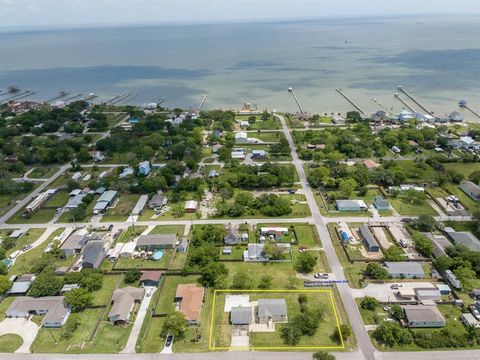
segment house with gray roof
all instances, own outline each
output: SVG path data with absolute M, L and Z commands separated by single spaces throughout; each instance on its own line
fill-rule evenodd
M 108 316 L 109 321 L 116 325 L 128 323 L 129 318 L 132 311 L 136 303 L 138 303 L 142 301 L 144 294 L 144 289 L 142 288 L 126 287 L 115 290 L 112 297 L 112 306 Z
M 365 245 L 365 246 L 369 252 L 378 252 L 380 251 L 380 247 L 375 237 L 367 224 L 362 224 L 359 229 L 359 232 Z
M 157 194 L 153 196 L 152 197 L 148 203 L 148 207 L 151 209 L 160 208 L 160 209 L 167 204 L 168 200 L 166 195 L 162 194 Z
M 106 210 L 107 207 L 112 205 L 117 197 L 118 194 L 117 191 L 112 190 L 108 190 L 104 192 L 103 192 L 97 201 L 93 209 L 93 214 L 97 214 L 101 213 Z
M 393 278 L 412 278 L 417 279 L 426 277 L 424 271 L 420 263 L 416 262 L 406 262 L 399 261 L 401 262 L 385 262 L 385 266 L 389 274 Z
M 233 228 L 229 229 L 224 239 L 225 244 L 232 245 L 234 245 L 242 243 L 242 238 L 237 229 L 238 228 Z
M 160 249 L 172 249 L 175 245 L 177 239 L 176 234 L 149 234 L 145 235 L 140 235 L 138 239 L 136 244 L 136 248 L 140 250 L 153 251 Z
M 243 254 L 243 258 L 245 262 L 268 262 L 268 259 L 263 252 L 263 249 L 265 244 L 249 243 L 247 249 L 248 250 L 245 250 Z
M 42 324 L 45 327 L 54 328 L 58 328 L 64 325 L 68 318 L 71 312 L 67 305 L 64 302 L 64 296 L 50 296 L 48 297 L 35 298 L 31 297 L 19 297 L 15 298 L 7 310 L 5 315 L 9 318 L 26 318 L 33 314 L 38 315 L 45 315 Z
M 92 241 L 89 241 L 85 246 L 82 251 L 82 268 L 92 268 L 96 269 L 99 268 L 102 262 L 106 258 L 106 253 L 104 247 L 104 242 L 101 240 L 96 240 Z
M 284 322 L 288 320 L 287 315 L 287 308 L 285 299 L 259 299 L 257 303 L 257 318 L 259 323 L 265 324 L 271 321 L 276 322 Z
M 436 306 L 430 305 L 404 305 L 403 308 L 408 328 L 425 328 L 440 327 L 444 326 L 446 322 L 443 316 Z
M 238 306 L 236 307 L 232 307 L 231 309 L 230 316 L 231 324 L 234 325 L 248 325 L 252 323 L 253 319 L 253 308 L 249 306 L 245 307 Z
M 388 200 L 381 196 L 376 196 L 373 203 L 376 209 L 379 210 L 389 210 L 390 207 L 389 204 Z
M 454 230 L 454 229 L 450 227 L 446 227 L 444 230 L 445 234 L 450 238 L 451 238 L 455 245 L 463 245 L 472 251 L 480 251 L 480 240 L 474 235 L 468 231 L 464 231 L 458 232 Z
M 363 200 L 336 200 L 336 207 L 338 211 L 362 211 L 367 209 L 367 206 Z
M 470 181 L 466 180 L 460 182 L 460 189 L 465 193 L 471 198 L 476 201 L 480 201 L 480 186 Z

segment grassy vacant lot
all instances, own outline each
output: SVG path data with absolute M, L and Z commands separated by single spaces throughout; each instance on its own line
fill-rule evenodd
M 13 352 L 19 348 L 23 343 L 23 339 L 19 335 L 13 334 L 8 334 L 0 336 L 0 352 L 3 353 L 9 353 Z
M 402 215 L 411 216 L 428 215 L 437 216 L 437 213 L 426 201 L 420 204 L 411 204 L 404 201 L 404 199 L 398 198 L 389 199 L 391 205 Z
M 412 181 L 421 181 L 430 182 L 437 178 L 437 173 L 431 166 L 427 164 L 414 162 L 413 160 L 398 160 L 400 161 L 395 161 L 395 165 L 397 168 L 401 168 L 405 170 L 406 174 L 408 174 L 407 182 Z
M 374 321 L 377 317 L 378 321 L 382 321 L 383 319 L 388 317 L 388 315 L 383 308 L 384 307 L 379 306 L 373 311 L 364 309 L 360 307 L 360 304 L 363 299 L 364 298 L 356 298 L 355 301 L 356 302 L 360 312 L 363 321 L 365 325 L 374 325 L 378 323 Z
M 139 194 L 121 194 L 114 208 L 109 208 L 105 213 L 102 218 L 101 222 L 122 221 L 126 221 L 131 212 L 135 206 L 140 196 Z
M 300 314 L 300 306 L 298 300 L 298 296 L 302 293 L 307 295 L 307 306 L 313 309 L 318 308 L 322 308 L 325 312 L 325 316 L 315 334 L 311 337 L 302 337 L 298 346 L 338 347 L 342 346 L 330 338 L 334 330 L 337 326 L 337 321 L 334 312 L 329 291 L 319 291 L 313 292 L 295 291 L 293 292 L 280 292 L 252 293 L 246 292 L 240 294 L 248 294 L 251 301 L 262 299 L 285 299 L 287 304 L 287 315 L 290 320 L 296 315 Z M 229 324 L 229 314 L 224 311 L 225 298 L 228 293 L 217 293 L 215 305 L 215 314 L 212 343 L 213 342 L 212 346 L 219 347 L 230 347 L 231 335 L 231 327 Z M 275 324 L 276 332 L 256 332 L 250 333 L 250 344 L 252 348 L 273 347 L 284 347 L 289 350 L 295 348 L 286 345 L 280 336 L 281 330 L 286 324 Z
M 480 170 L 480 163 L 463 163 L 460 162 L 456 163 L 446 163 L 442 164 L 444 165 L 446 169 L 455 171 L 462 174 L 467 178 L 472 173 Z
M 256 129 L 254 130 L 260 129 L 271 130 L 280 128 L 280 123 L 277 117 L 271 117 L 267 120 L 263 121 L 260 115 L 254 115 L 256 119 L 256 121 L 254 124 L 250 124 L 249 129 Z M 249 116 L 238 116 L 238 115 L 235 117 L 236 121 L 248 121 Z
M 39 246 L 19 256 L 16 260 L 12 267 L 9 269 L 8 274 L 10 275 L 14 274 L 18 275 L 23 274 L 29 272 L 32 262 L 43 254 L 45 249 L 48 245 L 54 238 L 62 233 L 66 228 L 60 228 L 55 231 Z M 58 264 L 62 267 L 63 265 Z
M 251 132 L 253 133 L 248 133 L 249 138 L 252 137 L 252 138 L 256 138 L 265 142 L 269 142 L 274 143 L 278 142 L 285 137 L 283 133 L 281 132 Z
M 57 166 L 39 166 L 34 168 L 32 172 L 28 175 L 29 178 L 34 179 L 38 179 L 42 178 L 43 179 L 47 179 L 54 175 L 59 169 L 59 167 Z

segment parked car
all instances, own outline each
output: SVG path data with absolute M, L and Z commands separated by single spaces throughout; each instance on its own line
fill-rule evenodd
M 409 247 L 408 246 L 407 240 L 403 238 L 404 239 L 400 239 L 399 244 L 400 242 L 401 247 L 405 248 Z
M 413 220 L 410 218 L 402 218 L 401 221 L 405 223 L 409 223 Z
M 474 317 L 478 320 L 480 320 L 480 312 L 476 309 L 475 305 L 470 305 L 469 308 L 470 311 Z
M 403 285 L 403 284 L 396 283 L 391 285 L 391 289 L 398 289 L 404 286 Z
M 108 227 L 108 231 L 111 231 L 113 228 L 113 224 L 110 224 Z
M 304 252 L 308 249 L 306 247 L 302 246 L 299 247 L 299 252 Z
M 168 335 L 166 339 L 165 346 L 166 347 L 170 347 L 172 345 L 174 337 L 173 335 Z
M 57 215 L 59 213 L 63 210 L 62 209 L 60 206 L 58 209 L 57 207 L 55 211 Z
M 26 251 L 32 248 L 32 245 L 30 244 L 26 245 L 25 245 L 22 250 L 22 251 Z
M 330 276 L 326 273 L 316 273 L 314 276 L 314 278 L 319 279 L 328 279 L 329 277 Z

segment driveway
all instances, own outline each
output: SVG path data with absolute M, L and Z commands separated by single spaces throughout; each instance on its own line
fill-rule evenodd
M 395 302 L 400 301 L 395 294 L 400 290 L 412 290 L 416 288 L 435 288 L 434 284 L 427 282 L 396 282 L 399 284 L 403 284 L 403 287 L 395 290 L 391 288 L 392 283 L 378 284 L 368 284 L 365 288 L 359 289 L 351 289 L 351 292 L 354 298 L 362 298 L 366 296 L 371 296 L 382 302 Z M 405 299 L 401 300 L 405 302 Z
M 36 324 L 28 319 L 24 318 L 5 318 L 0 324 L 0 336 L 8 334 L 15 334 L 21 336 L 23 340 L 23 344 L 14 352 L 16 353 L 30 353 L 30 347 L 37 335 L 39 328 Z
M 145 294 L 150 293 L 150 296 L 145 295 L 143 299 L 139 309 L 125 348 L 120 353 L 134 353 L 136 352 L 135 348 L 139 334 L 150 304 L 154 291 L 158 288 L 154 287 L 145 287 Z

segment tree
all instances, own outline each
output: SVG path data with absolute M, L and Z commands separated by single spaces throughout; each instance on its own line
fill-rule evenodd
M 271 260 L 279 260 L 283 258 L 285 251 L 284 249 L 274 242 L 267 242 L 264 246 L 262 252 L 262 254 L 266 257 Z
M 5 276 L 0 276 L 0 295 L 2 295 L 6 293 L 11 287 L 12 285 L 8 278 Z
M 224 264 L 216 262 L 211 262 L 204 267 L 201 271 L 200 283 L 205 286 L 216 288 L 219 288 L 224 285 L 225 279 L 228 274 L 228 270 Z
M 389 261 L 401 261 L 405 259 L 405 254 L 403 250 L 396 246 L 391 246 L 383 252 L 386 260 Z
M 8 273 L 8 269 L 6 265 L 2 262 L 0 262 L 0 275 L 6 275 Z
M 269 275 L 262 275 L 262 276 L 258 285 L 258 288 L 263 289 L 268 289 L 271 287 L 273 278 Z
M 392 317 L 398 321 L 402 320 L 404 317 L 403 309 L 402 309 L 400 305 L 395 304 L 390 307 L 390 312 L 392 316 Z
M 29 295 L 35 297 L 53 296 L 59 293 L 63 285 L 63 280 L 52 273 L 54 272 L 44 272 L 39 274 L 32 283 L 31 287 L 29 291 Z
M 87 289 L 81 288 L 77 288 L 79 289 L 74 289 L 66 293 L 64 299 L 65 303 L 70 306 L 72 312 L 79 312 L 83 310 L 87 307 L 91 305 L 93 301 L 93 296 Z
M 377 263 L 369 263 L 366 268 L 365 272 L 365 276 L 375 279 L 387 279 L 389 276 L 388 271 Z
M 338 329 L 338 327 L 336 328 L 331 336 L 332 340 L 338 342 L 338 343 L 345 342 L 351 335 L 351 329 L 346 324 L 342 324 Z M 340 336 L 341 333 L 341 338 Z
M 354 123 L 361 122 L 362 119 L 360 113 L 357 111 L 348 111 L 346 115 L 346 119 L 348 123 Z
M 303 273 L 308 273 L 312 272 L 316 264 L 317 258 L 318 257 L 314 256 L 311 252 L 304 252 L 299 254 L 294 265 L 295 268 L 298 272 Z
M 102 287 L 103 283 L 103 277 L 101 273 L 100 273 L 96 270 L 85 269 L 80 273 L 84 273 L 84 276 L 81 278 L 79 282 L 80 286 L 86 289 L 91 292 L 98 290 Z
M 358 185 L 358 184 L 354 179 L 350 178 L 346 179 L 341 179 L 339 185 L 339 190 L 342 195 L 348 198 Z
M 373 333 L 374 338 L 380 343 L 390 347 L 392 347 L 398 344 L 409 344 L 413 341 L 413 337 L 407 329 L 401 327 L 398 323 L 394 322 L 382 322 L 376 329 Z
M 329 353 L 325 351 L 318 351 L 314 353 L 313 352 L 312 359 L 315 360 L 335 360 L 336 358 L 334 355 Z
M 235 274 L 233 278 L 232 288 L 235 289 L 251 289 L 253 286 L 253 281 L 252 277 L 248 275 L 245 271 L 240 271 Z
M 61 335 L 60 333 L 60 338 L 64 340 L 69 339 L 73 336 L 73 334 L 80 324 L 80 321 L 77 315 L 73 314 L 68 317 L 68 318 L 65 324 L 62 328 Z
M 365 296 L 362 300 L 360 306 L 362 308 L 367 310 L 374 311 L 379 304 L 379 301 L 373 297 Z
M 307 179 L 311 186 L 317 188 L 324 184 L 326 181 L 330 176 L 330 171 L 327 167 L 323 166 L 319 166 L 319 167 L 312 169 L 308 171 Z
M 126 283 L 130 284 L 138 282 L 141 276 L 141 274 L 140 270 L 136 269 L 129 269 L 125 274 L 125 275 L 124 279 Z
M 180 312 L 175 311 L 166 317 L 160 334 L 164 339 L 169 335 L 171 335 L 178 339 L 182 339 L 188 327 L 184 314 Z
M 433 230 L 436 225 L 436 222 L 432 215 L 420 215 L 417 220 L 414 221 L 413 226 L 419 230 L 424 232 L 428 232 Z
M 286 344 L 290 346 L 294 346 L 298 344 L 302 335 L 300 330 L 298 326 L 293 322 L 289 322 L 286 327 L 282 327 L 280 336 Z
M 470 268 L 466 266 L 462 266 L 457 268 L 453 270 L 453 272 L 457 278 L 462 284 L 462 288 L 467 291 L 472 290 L 474 286 L 474 281 L 476 277 L 475 271 L 474 271 Z
M 417 251 L 426 257 L 431 257 L 433 254 L 433 242 L 428 238 L 427 237 L 417 233 L 412 236 L 414 242 L 414 246 Z

